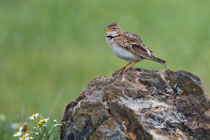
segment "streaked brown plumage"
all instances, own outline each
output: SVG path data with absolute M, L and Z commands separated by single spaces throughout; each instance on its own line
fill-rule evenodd
M 108 44 L 109 44 L 116 56 L 129 62 L 129 64 L 119 70 L 123 70 L 126 71 L 133 68 L 134 65 L 138 62 L 144 59 L 148 59 L 162 64 L 163 65 L 167 67 L 166 62 L 166 61 L 156 57 L 152 51 L 144 45 L 141 39 L 137 34 L 130 32 L 123 32 L 121 29 L 120 25 L 116 22 L 115 22 L 111 24 L 106 28 L 103 30 L 107 31 L 107 37 L 106 39 Z M 129 68 L 127 69 L 126 70 L 125 67 L 132 63 L 135 63 Z

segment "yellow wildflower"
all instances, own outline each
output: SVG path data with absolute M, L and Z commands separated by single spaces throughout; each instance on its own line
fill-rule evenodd
M 19 129 L 20 132 L 22 132 L 23 128 L 23 126 L 20 126 Z
M 23 136 L 18 139 L 22 140 L 29 140 L 29 138 L 25 136 Z
M 12 136 L 17 137 L 18 137 L 22 135 L 22 133 L 23 132 L 19 131 L 17 132 Z
M 38 122 L 37 125 L 40 127 L 42 124 L 42 122 Z
M 31 120 L 32 120 L 36 119 L 39 115 L 39 113 L 34 113 L 36 114 L 32 114 L 31 117 L 28 118 Z
M 44 123 L 48 122 L 49 118 L 45 118 L 47 119 L 41 119 L 40 122 L 46 122 Z
M 29 132 L 26 132 L 25 135 L 27 138 L 29 136 Z

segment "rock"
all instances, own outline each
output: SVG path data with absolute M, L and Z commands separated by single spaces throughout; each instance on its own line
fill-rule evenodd
M 179 71 L 175 72 L 167 70 L 166 71 L 162 70 L 158 71 L 150 70 L 137 69 L 122 73 L 123 72 L 114 73 L 112 77 L 108 78 L 102 77 L 97 77 L 91 81 L 87 89 L 83 90 L 75 101 L 70 102 L 66 107 L 62 122 L 60 137 L 63 140 L 115 140 L 178 140 L 205 140 L 210 139 L 210 102 L 207 98 L 202 86 L 200 79 L 196 76 L 190 73 L 183 71 Z

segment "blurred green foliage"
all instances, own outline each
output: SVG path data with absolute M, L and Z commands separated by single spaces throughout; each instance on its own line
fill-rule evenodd
M 106 33 L 102 30 L 110 23 L 114 21 L 118 21 L 124 30 L 134 32 L 140 35 L 146 45 L 159 57 L 166 60 L 171 70 L 183 70 L 191 72 L 199 76 L 203 82 L 205 87 L 209 92 L 210 76 L 210 8 L 209 9 L 210 1 L 206 0 L 201 1 L 195 0 L 188 1 L 178 0 L 163 0 L 159 1 L 155 0 L 108 0 L 104 1 L 94 0 L 0 0 L 0 114 L 6 114 L 8 124 L 14 122 L 23 122 L 30 114 L 38 112 L 50 117 L 61 118 L 66 104 L 78 97 L 81 90 L 86 88 L 91 79 L 97 76 L 110 76 L 117 69 L 122 67 L 126 62 L 117 58 L 111 51 L 105 40 Z M 162 65 L 149 61 L 143 61 L 135 66 L 147 69 L 163 69 Z M 4 131 L 0 130 L 0 134 Z M 4 123 L 0 122 L 0 125 Z

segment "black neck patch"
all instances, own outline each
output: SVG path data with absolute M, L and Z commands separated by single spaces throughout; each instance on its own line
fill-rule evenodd
M 105 37 L 112 39 L 118 36 L 121 36 L 119 35 L 113 36 L 109 35 Z

